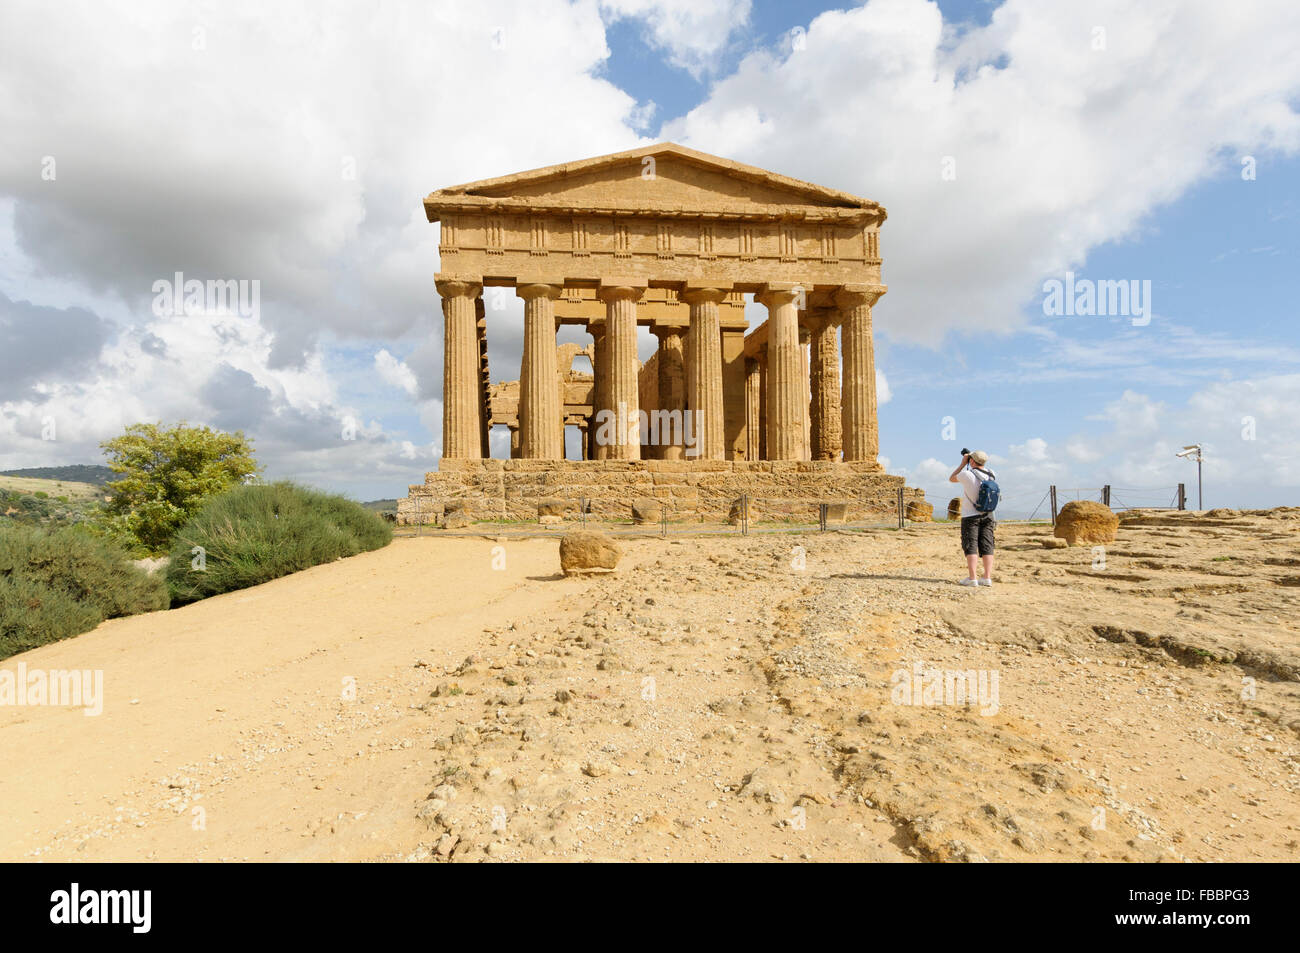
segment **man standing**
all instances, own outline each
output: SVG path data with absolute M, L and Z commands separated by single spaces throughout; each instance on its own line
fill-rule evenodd
M 977 507 L 980 496 L 981 485 L 988 481 L 995 481 L 994 473 L 986 468 L 988 457 L 983 451 L 964 451 L 961 463 L 950 476 L 949 482 L 960 484 L 962 488 L 961 505 L 961 542 L 968 566 L 968 578 L 961 581 L 962 586 L 978 586 L 977 567 L 982 558 L 985 584 L 991 588 L 995 545 L 994 536 L 996 522 L 992 509 L 982 510 Z M 996 482 L 993 482 L 992 506 L 996 506 Z

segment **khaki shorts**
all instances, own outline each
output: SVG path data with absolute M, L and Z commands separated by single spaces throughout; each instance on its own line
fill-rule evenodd
M 965 555 L 993 555 L 995 547 L 994 535 L 996 520 L 992 513 L 987 513 L 961 519 L 961 543 Z

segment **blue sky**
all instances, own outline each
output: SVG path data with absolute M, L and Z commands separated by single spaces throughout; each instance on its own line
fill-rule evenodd
M 881 238 L 888 293 L 876 308 L 877 361 L 889 398 L 880 408 L 882 457 L 941 506 L 961 445 L 989 450 L 1014 510 L 1031 510 L 1048 487 L 1133 487 L 1132 498 L 1160 502 L 1180 479 L 1194 492 L 1195 467 L 1172 456 L 1184 443 L 1206 443 L 1206 506 L 1295 504 L 1300 486 L 1300 344 L 1295 309 L 1300 21 L 1292 4 L 1256 0 L 1226 22 L 1211 2 L 1163 8 L 1112 0 L 1081 6 L 1014 0 L 1002 4 L 875 0 L 863 6 L 706 0 L 596 0 L 379 6 L 363 31 L 350 4 L 322 5 L 305 18 L 240 2 L 221 9 L 159 3 L 88 8 L 78 19 L 19 4 L 0 15 L 0 73 L 14 93 L 0 108 L 13 143 L 0 164 L 0 468 L 96 460 L 98 444 L 135 418 L 239 423 L 254 437 L 268 472 L 370 498 L 397 496 L 436 464 L 441 424 L 436 229 L 423 221 L 420 196 L 446 185 L 667 139 L 879 200 L 891 210 Z M 151 282 L 180 268 L 197 277 L 257 277 L 265 290 L 260 316 L 160 317 L 149 312 Z M 1043 282 L 1070 271 L 1079 279 L 1150 281 L 1152 319 L 1044 315 Z M 517 377 L 520 307 L 513 301 L 492 317 L 491 360 L 497 379 Z M 59 421 L 59 440 L 39 439 L 44 419 Z M 394 49 L 381 26 L 419 41 Z M 340 421 L 357 423 L 358 439 L 339 441 Z M 56 180 L 39 173 L 48 158 L 59 160 Z M 955 441 L 941 435 L 946 417 L 956 419 Z

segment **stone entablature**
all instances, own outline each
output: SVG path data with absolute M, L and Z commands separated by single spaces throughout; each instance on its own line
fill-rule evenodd
M 879 229 L 887 215 L 878 203 L 669 143 L 437 190 L 424 199 L 427 219 L 442 222 L 440 253 L 444 274 L 475 275 L 486 285 L 513 285 L 519 274 L 544 275 L 560 285 L 595 287 L 605 273 L 640 279 L 656 288 L 692 280 L 715 281 L 740 293 L 757 293 L 769 281 L 788 281 L 828 289 L 844 282 L 847 271 L 855 282 L 880 283 Z
M 837 281 L 840 263 L 852 265 L 858 281 L 880 282 L 879 230 L 886 213 L 876 202 L 665 142 L 644 148 L 437 190 L 424 200 L 426 217 L 443 224 L 440 252 L 445 272 L 481 274 L 488 283 L 509 282 L 518 273 L 552 269 L 566 277 L 588 278 L 610 270 L 651 281 L 726 280 L 753 294 L 766 281 Z M 594 268 L 577 260 L 605 259 Z

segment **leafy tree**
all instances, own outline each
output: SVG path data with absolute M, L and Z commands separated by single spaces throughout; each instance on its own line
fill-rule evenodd
M 103 443 L 111 470 L 124 476 L 107 484 L 112 496 L 108 506 L 110 512 L 124 516 L 129 529 L 149 551 L 164 552 L 177 529 L 198 512 L 205 501 L 259 473 L 261 468 L 254 462 L 252 445 L 242 432 L 227 433 L 204 427 L 191 427 L 182 422 L 166 430 L 159 424 L 134 423 L 122 436 Z

